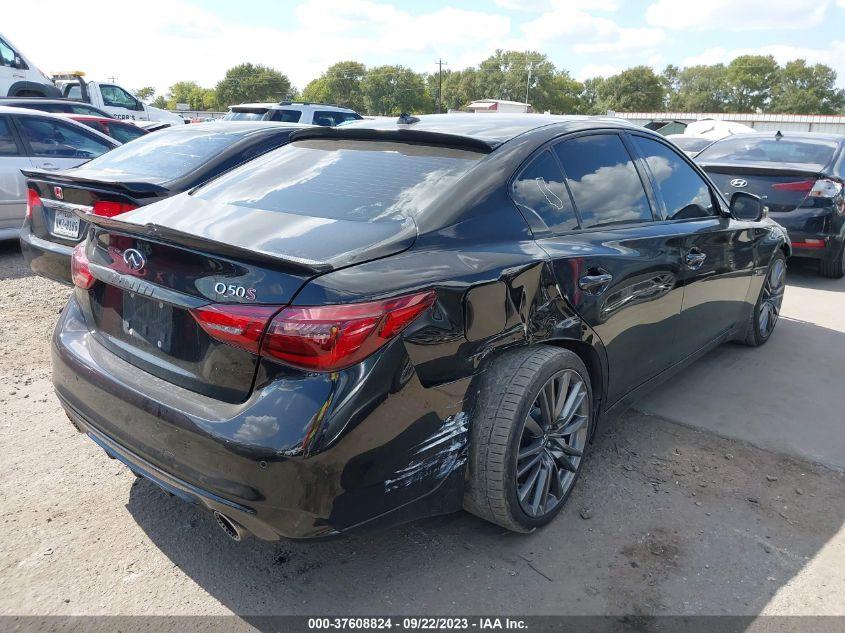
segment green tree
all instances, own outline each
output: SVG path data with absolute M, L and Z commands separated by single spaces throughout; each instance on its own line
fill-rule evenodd
M 478 78 L 479 72 L 474 68 L 469 68 L 462 70 L 444 70 L 442 80 L 442 111 L 462 109 L 471 102 L 483 97 L 478 84 Z M 436 106 L 436 99 L 438 87 L 438 73 L 432 73 L 427 80 L 429 93 L 433 99 L 432 112 Z
M 364 95 L 365 110 L 368 114 L 379 115 L 397 115 L 403 112 L 418 113 L 431 111 L 432 101 L 423 76 L 406 67 L 398 65 L 386 65 L 369 69 L 362 82 L 362 88 Z
M 845 106 L 845 90 L 836 88 L 836 71 L 822 63 L 809 66 L 803 58 L 788 62 L 778 73 L 776 82 L 773 87 L 770 111 L 775 112 L 802 114 L 832 114 L 840 112 Z
M 699 65 L 685 68 L 678 72 L 675 92 L 669 97 L 669 110 L 685 112 L 724 112 L 729 98 L 729 86 L 725 67 L 722 63 L 714 65 Z
M 165 109 L 169 106 L 165 97 L 159 94 L 150 104 L 151 106 L 162 109 Z
M 578 114 L 594 115 L 606 113 L 606 108 L 602 109 L 599 94 L 606 80 L 602 77 L 594 77 L 584 81 L 582 90 L 579 100 L 580 104 Z
M 155 88 L 148 86 L 135 90 L 135 95 L 143 102 L 147 102 L 153 98 L 155 93 Z
M 729 88 L 728 101 L 728 110 L 734 112 L 753 112 L 758 109 L 766 110 L 770 102 L 772 87 L 776 82 L 779 71 L 779 67 L 773 56 L 751 55 L 742 55 L 731 61 L 726 70 L 726 76 Z
M 664 107 L 665 88 L 663 83 L 650 67 L 644 66 L 637 66 L 605 79 L 597 89 L 598 97 L 598 104 L 602 110 L 611 110 L 625 112 L 663 111 Z
M 558 72 L 554 65 L 544 54 L 534 51 L 497 50 L 494 54 L 479 64 L 477 79 L 477 90 L 483 96 L 478 98 L 496 98 L 522 102 L 528 101 L 535 111 L 571 112 L 579 108 L 579 97 L 582 87 L 566 71 Z
M 302 92 L 302 99 L 311 102 L 331 103 L 358 111 L 365 111 L 365 106 L 363 82 L 367 72 L 364 64 L 353 61 L 343 61 L 332 65 L 319 77 L 311 81 Z
M 224 77 L 216 86 L 216 98 L 220 107 L 227 107 L 238 103 L 253 102 L 280 101 L 291 96 L 292 88 L 289 78 L 277 70 L 266 66 L 244 63 L 227 70 Z
M 179 81 L 170 86 L 167 97 L 168 108 L 174 109 L 178 103 L 188 104 L 189 109 L 194 109 L 191 99 L 192 94 L 203 89 L 194 81 Z

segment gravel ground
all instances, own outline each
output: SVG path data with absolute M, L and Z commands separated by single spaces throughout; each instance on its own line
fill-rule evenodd
M 560 519 L 532 535 L 513 535 L 461 512 L 366 536 L 314 543 L 248 541 L 239 545 L 227 539 L 207 514 L 163 494 L 155 486 L 132 475 L 72 428 L 54 397 L 50 381 L 49 337 L 69 289 L 30 275 L 14 245 L 0 244 L 0 514 L 5 536 L 0 541 L 0 615 L 188 614 L 213 615 L 315 614 L 436 613 L 636 614 L 645 618 L 665 614 L 845 614 L 845 479 L 841 474 L 634 411 L 607 422 L 595 442 L 581 482 Z

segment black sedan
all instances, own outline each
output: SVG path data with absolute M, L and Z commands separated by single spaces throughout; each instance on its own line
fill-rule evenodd
M 782 300 L 789 243 L 782 228 L 763 217 L 759 198 L 739 192 L 728 203 L 701 170 L 671 143 L 648 130 L 606 120 L 572 117 L 461 114 L 412 117 L 298 131 L 289 144 L 194 190 L 115 218 L 93 217 L 87 239 L 74 250 L 73 277 L 77 287 L 59 320 L 52 342 L 55 391 L 74 424 L 108 453 L 173 494 L 211 510 L 228 536 L 317 538 L 465 509 L 511 530 L 528 532 L 554 519 L 579 477 L 597 422 L 720 343 L 731 340 L 760 346 L 772 335 Z
M 257 122 L 222 126 L 211 123 L 176 127 L 143 136 L 79 167 L 62 171 L 26 171 L 28 191 L 27 215 L 20 234 L 21 247 L 25 260 L 37 274 L 65 283 L 71 284 L 70 265 L 71 251 L 86 233 L 86 217 L 77 215 L 78 211 L 109 217 L 152 203 L 193 188 L 237 166 L 286 143 L 292 132 L 305 126 Z
M 747 191 L 760 196 L 767 207 L 770 217 L 786 228 L 790 235 L 795 256 L 816 259 L 819 264 L 819 272 L 826 277 L 841 278 L 845 273 L 845 195 L 842 188 L 845 183 L 845 136 L 814 133 L 777 133 L 734 135 L 717 142 L 698 154 L 696 160 L 727 197 L 738 191 Z

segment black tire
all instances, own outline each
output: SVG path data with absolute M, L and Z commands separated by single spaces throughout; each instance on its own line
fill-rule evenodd
M 522 508 L 517 492 L 517 458 L 528 416 L 541 389 L 560 372 L 568 370 L 577 374 L 586 387 L 587 410 L 586 439 L 591 436 L 594 422 L 592 392 L 589 374 L 582 360 L 571 351 L 548 346 L 535 346 L 505 353 L 488 368 L 481 382 L 478 400 L 471 423 L 468 463 L 468 478 L 464 500 L 465 509 L 479 517 L 516 532 L 529 532 L 552 521 L 565 504 L 582 468 L 589 439 L 583 442 L 583 452 L 573 473 L 568 476 L 568 489 L 555 502 L 557 506 L 540 516 L 531 516 Z
M 742 343 L 749 346 L 759 346 L 764 344 L 768 341 L 772 334 L 778 318 L 782 301 L 782 294 L 785 286 L 786 258 L 783 252 L 778 249 L 772 257 L 761 290 L 754 308 L 751 312 L 747 326 L 745 338 Z M 770 327 L 762 328 L 761 323 L 761 313 L 768 299 L 767 290 L 773 271 L 779 266 L 783 267 L 783 278 L 780 289 L 780 299 L 776 305 L 776 310 L 769 317 L 774 319 Z
M 831 260 L 827 261 L 821 260 L 819 263 L 819 272 L 821 276 L 830 278 L 839 279 L 845 276 L 845 245 L 844 243 L 838 254 Z

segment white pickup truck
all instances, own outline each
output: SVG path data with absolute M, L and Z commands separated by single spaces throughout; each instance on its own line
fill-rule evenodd
M 0 97 L 40 97 L 55 98 L 61 96 L 53 81 L 36 67 L 4 35 L 0 33 Z
M 73 75 L 54 75 L 53 79 L 61 92 L 63 97 L 88 103 L 107 112 L 118 119 L 164 122 L 174 124 L 185 124 L 184 118 L 169 111 L 147 105 L 128 91 L 117 84 L 86 81 L 80 74 Z

